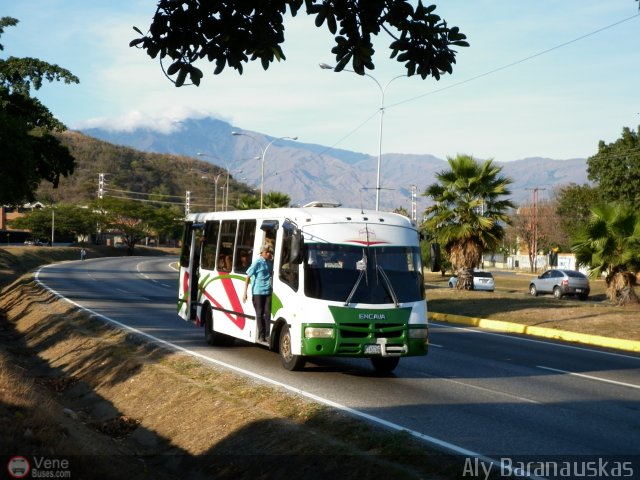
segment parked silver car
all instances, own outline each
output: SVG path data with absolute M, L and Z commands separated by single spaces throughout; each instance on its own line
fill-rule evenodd
M 532 281 L 529 287 L 529 293 L 534 296 L 543 293 L 552 293 L 555 297 L 559 299 L 566 295 L 576 295 L 582 300 L 587 299 L 590 291 L 590 287 L 588 278 L 580 272 L 574 270 L 556 269 L 552 269 L 545 272 Z
M 489 291 L 493 292 L 495 288 L 494 278 L 491 272 L 475 270 L 472 272 L 473 276 L 473 290 Z M 454 288 L 457 284 L 458 278 L 457 276 L 452 276 L 449 280 L 448 284 L 450 288 Z

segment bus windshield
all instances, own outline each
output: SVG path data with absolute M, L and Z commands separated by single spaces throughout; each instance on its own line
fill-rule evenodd
M 338 301 L 348 304 L 353 303 L 386 304 L 393 303 L 416 302 L 424 299 L 424 293 L 420 251 L 418 247 L 391 246 L 377 246 L 373 247 L 314 243 L 304 243 L 304 290 L 306 296 L 323 300 Z

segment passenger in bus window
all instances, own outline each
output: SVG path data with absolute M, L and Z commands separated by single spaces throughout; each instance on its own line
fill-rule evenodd
M 241 250 L 239 256 L 239 261 L 238 270 L 243 272 L 247 272 L 246 271 L 250 265 L 250 259 L 249 252 L 246 250 Z
M 218 270 L 221 271 L 227 271 L 225 272 L 231 271 L 231 254 L 228 252 L 224 252 L 219 255 L 218 262 Z
M 248 286 L 253 278 L 252 293 L 252 300 L 256 313 L 256 324 L 259 341 L 267 342 L 269 337 L 271 310 L 272 278 L 273 272 L 273 248 L 268 245 L 263 245 L 260 250 L 260 255 L 251 265 L 248 269 L 242 301 L 246 303 Z

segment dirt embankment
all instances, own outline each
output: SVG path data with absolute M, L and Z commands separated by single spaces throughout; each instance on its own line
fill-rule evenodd
M 234 478 L 282 478 L 302 475 L 306 478 L 458 478 L 462 469 L 459 459 L 438 455 L 406 434 L 390 432 L 268 386 L 201 363 L 188 356 L 152 346 L 88 316 L 40 288 L 27 273 L 6 285 L 0 294 L 0 438 L 4 467 L 12 456 L 23 456 L 33 465 L 38 458 L 68 461 L 71 478 Z

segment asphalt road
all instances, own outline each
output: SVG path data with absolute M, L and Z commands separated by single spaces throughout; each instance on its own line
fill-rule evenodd
M 176 314 L 177 274 L 169 265 L 176 258 L 162 257 L 97 258 L 54 265 L 40 270 L 39 280 L 46 286 L 79 305 L 177 347 L 248 372 L 264 381 L 272 382 L 391 427 L 406 429 L 414 435 L 458 453 L 475 453 L 492 458 L 541 458 L 546 455 L 571 455 L 586 456 L 633 455 L 636 461 L 640 458 L 640 356 L 631 354 L 573 346 L 523 337 L 485 332 L 470 328 L 432 323 L 430 329 L 431 352 L 425 357 L 402 359 L 393 376 L 377 377 L 366 359 L 324 359 L 315 363 L 309 362 L 303 372 L 288 372 L 281 367 L 278 355 L 262 347 L 240 342 L 231 347 L 215 348 L 205 344 L 202 330 L 181 320 Z

